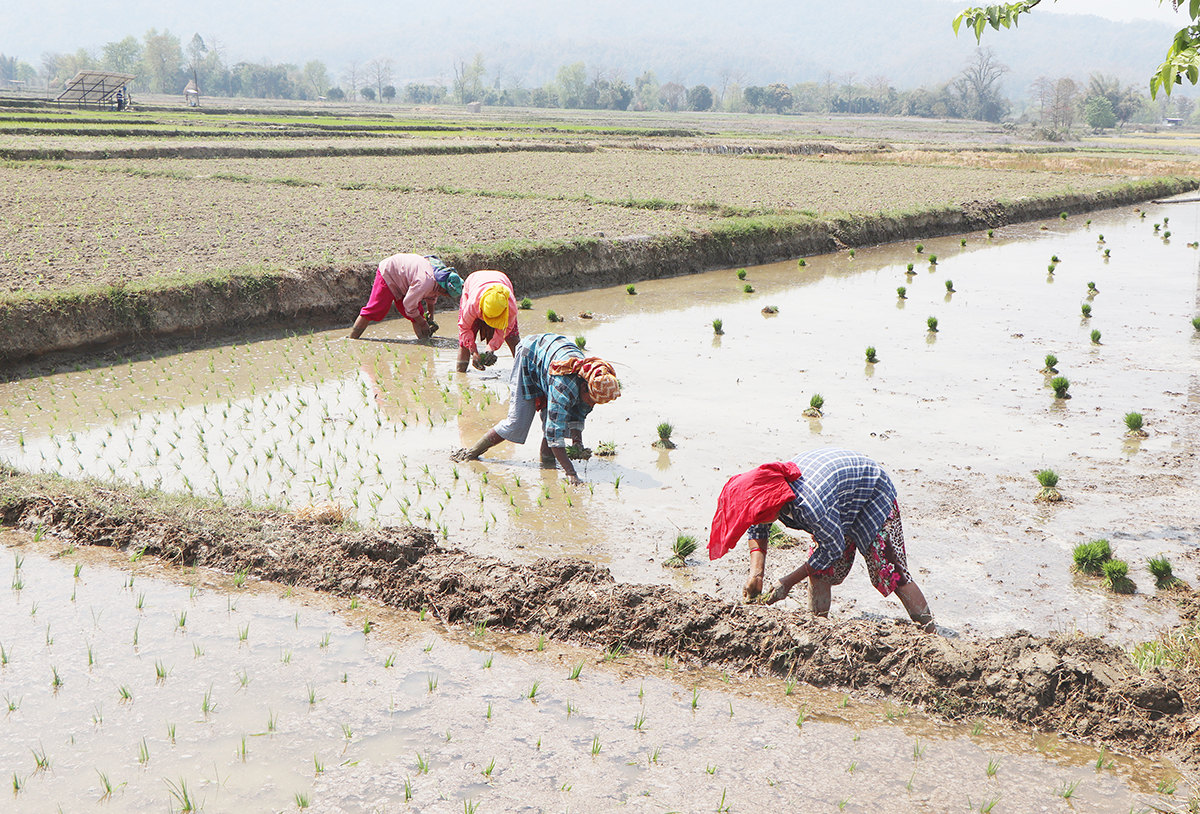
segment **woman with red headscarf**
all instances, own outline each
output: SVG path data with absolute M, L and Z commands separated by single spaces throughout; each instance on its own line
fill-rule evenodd
M 814 615 L 827 616 L 831 602 L 831 586 L 841 584 L 850 571 L 856 551 L 862 554 L 872 583 L 885 598 L 894 591 L 915 623 L 928 633 L 937 629 L 926 600 L 907 568 L 905 546 L 895 488 L 887 473 L 872 459 L 847 449 L 827 448 L 804 453 L 787 462 L 769 463 L 730 479 L 721 492 L 712 525 L 709 547 L 710 559 L 718 559 L 734 547 L 744 533 L 750 544 L 750 575 L 742 594 L 749 601 L 762 595 L 770 524 L 777 520 L 787 527 L 811 533 L 813 542 L 807 562 L 774 585 L 766 595 L 768 604 L 782 600 L 799 581 L 809 579 L 809 606 Z

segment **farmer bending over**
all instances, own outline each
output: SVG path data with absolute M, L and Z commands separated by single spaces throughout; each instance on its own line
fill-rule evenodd
M 873 459 L 845 449 L 827 448 L 797 455 L 792 461 L 769 463 L 729 479 L 721 493 L 712 525 L 709 547 L 710 560 L 721 558 L 748 531 L 750 550 L 750 575 L 743 590 L 744 599 L 755 600 L 762 592 L 770 524 L 777 519 L 791 529 L 809 532 L 814 540 L 807 562 L 771 587 L 767 601 L 772 604 L 785 598 L 796 584 L 808 577 L 810 612 L 827 617 L 831 601 L 831 586 L 840 584 L 849 573 L 856 551 L 862 552 L 871 581 L 883 597 L 895 592 L 914 622 L 928 633 L 937 629 L 925 598 L 907 570 L 904 540 L 895 487 L 886 472 Z
M 480 270 L 468 275 L 465 281 L 459 307 L 459 352 L 457 366 L 458 372 L 466 372 L 468 361 L 478 370 L 484 369 L 476 343 L 477 336 L 487 342 L 488 349 L 494 353 L 506 341 L 515 359 L 517 343 L 520 339 L 517 317 L 517 306 L 509 278 L 500 271 Z
M 430 338 L 437 326 L 433 321 L 433 313 L 438 295 L 445 295 L 456 301 L 462 293 L 463 282 L 454 269 L 446 267 L 436 256 L 423 256 L 415 254 L 397 254 L 382 260 L 378 267 L 369 301 L 361 310 L 350 334 L 350 339 L 359 339 L 369 323 L 382 320 L 394 304 L 403 316 L 411 321 L 417 338 L 422 340 Z
M 470 449 L 460 449 L 452 456 L 457 460 L 475 460 L 488 449 L 505 440 L 520 444 L 524 444 L 536 411 L 540 411 L 543 428 L 540 456 L 543 465 L 552 467 L 557 462 L 573 485 L 580 483 L 567 452 L 568 440 L 582 449 L 582 431 L 585 419 L 595 405 L 615 400 L 621 392 L 612 364 L 595 357 L 584 357 L 582 351 L 567 337 L 554 334 L 539 334 L 524 338 L 517 346 L 510 381 L 513 390 L 507 418 L 490 430 Z

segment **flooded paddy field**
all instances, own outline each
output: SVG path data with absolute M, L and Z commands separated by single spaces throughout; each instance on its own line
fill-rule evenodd
M 486 373 L 454 373 L 453 315 L 445 314 L 433 347 L 416 344 L 405 320 L 372 325 L 363 342 L 345 341 L 344 330 L 277 338 L 86 367 L 0 385 L 0 454 L 19 469 L 99 478 L 225 499 L 295 507 L 332 499 L 363 525 L 412 522 L 471 552 L 526 562 L 540 556 L 576 556 L 607 566 L 620 582 L 663 583 L 735 600 L 746 570 L 739 552 L 714 564 L 695 557 L 684 570 L 662 567 L 679 532 L 705 539 L 717 492 L 731 474 L 817 446 L 845 445 L 878 458 L 898 482 L 912 564 L 941 624 L 953 631 L 978 634 L 1081 632 L 1130 647 L 1178 621 L 1173 601 L 1157 597 L 1145 558 L 1165 553 L 1181 577 L 1196 584 L 1199 536 L 1194 507 L 1197 383 L 1196 296 L 1200 208 L 1174 203 L 1081 216 L 952 238 L 884 246 L 749 269 L 743 281 L 733 269 L 621 288 L 542 298 L 520 316 L 524 335 L 548 329 L 586 338 L 587 350 L 616 363 L 625 395 L 593 411 L 583 437 L 590 448 L 613 441 L 618 454 L 582 464 L 583 487 L 568 487 L 556 472 L 539 468 L 535 446 L 501 445 L 476 464 L 452 464 L 449 451 L 471 443 L 506 413 L 508 356 Z M 1073 546 L 1102 536 L 1129 562 L 1138 593 L 1119 597 L 1070 569 Z M 856 573 L 834 594 L 834 618 L 893 616 L 899 610 Z M 1064 503 L 1038 504 L 1035 470 L 1058 470 Z M 1055 400 L 1042 368 L 1049 352 L 1070 382 L 1071 400 Z M 789 571 L 804 559 L 804 544 L 771 554 L 769 572 Z M 1148 438 L 1127 439 L 1122 418 L 1130 410 L 1145 415 Z M 655 426 L 672 422 L 676 450 L 654 449 Z M 800 416 L 814 392 L 826 398 L 822 419 Z M 548 308 L 565 316 L 561 325 L 545 321 Z M 863 359 L 868 344 L 878 350 L 876 364 Z
M 165 568 L 153 561 L 20 532 L 0 531 L 0 570 L 11 584 L 0 596 L 0 689 L 6 708 L 0 723 L 0 771 L 13 789 L 5 810 L 185 810 L 188 805 L 208 811 L 594 811 L 618 807 L 638 811 L 760 810 L 781 804 L 800 811 L 1182 811 L 1191 788 L 1178 768 L 981 719 L 947 725 L 900 705 L 780 680 L 744 678 L 652 657 L 574 648 L 540 637 L 499 633 L 484 626 L 447 628 L 428 616 L 201 569 Z

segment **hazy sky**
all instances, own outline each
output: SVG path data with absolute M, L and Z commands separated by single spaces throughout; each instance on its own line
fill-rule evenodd
M 1034 13 L 1050 12 L 1082 14 L 1093 14 L 1117 21 L 1127 21 L 1137 19 L 1147 19 L 1161 21 L 1182 27 L 1189 21 L 1185 12 L 1176 12 L 1170 0 L 1160 4 L 1157 0 L 1057 0 L 1053 2 L 1043 0 Z M 973 0 L 971 5 L 984 5 L 988 0 Z
M 879 74 L 903 88 L 945 81 L 972 56 L 977 44 L 969 32 L 955 38 L 949 23 L 958 10 L 990 0 L 855 0 L 842 4 L 821 0 L 655 0 L 607 0 L 603 3 L 570 0 L 452 0 L 438 4 L 422 0 L 203 0 L 128 0 L 107 4 L 70 0 L 41 0 L 38 13 L 0 15 L 0 53 L 40 66 L 43 52 L 99 51 L 105 43 L 130 35 L 142 39 L 149 28 L 168 29 L 186 44 L 196 33 L 220 48 L 229 65 L 243 60 L 301 65 L 310 60 L 324 60 L 334 81 L 341 81 L 349 66 L 380 57 L 395 59 L 395 83 L 452 81 L 455 62 L 484 54 L 490 81 L 518 81 L 526 88 L 552 81 L 561 65 L 584 60 L 590 70 L 614 69 L 631 78 L 650 68 L 664 81 L 717 84 L 724 69 L 734 69 L 746 83 L 817 81 L 830 72 L 856 71 L 863 79 Z M 1173 30 L 1188 22 L 1187 15 L 1155 0 L 1044 0 L 1014 31 L 986 32 L 983 39 L 1014 72 L 1006 81 L 1010 93 L 1021 94 L 1035 77 L 1105 73 L 1142 86 L 1161 60 Z M 1063 14 L 1091 14 L 1104 19 L 1064 21 Z

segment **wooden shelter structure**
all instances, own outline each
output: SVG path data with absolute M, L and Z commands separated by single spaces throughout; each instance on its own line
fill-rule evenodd
M 194 78 L 189 80 L 184 89 L 184 95 L 187 106 L 192 107 L 199 107 L 201 93 Z
M 109 108 L 124 109 L 130 99 L 126 90 L 127 84 L 135 79 L 134 75 L 113 72 L 93 70 L 81 70 L 66 85 L 55 101 L 60 103 L 73 104 L 80 108 L 94 106 L 99 109 Z

